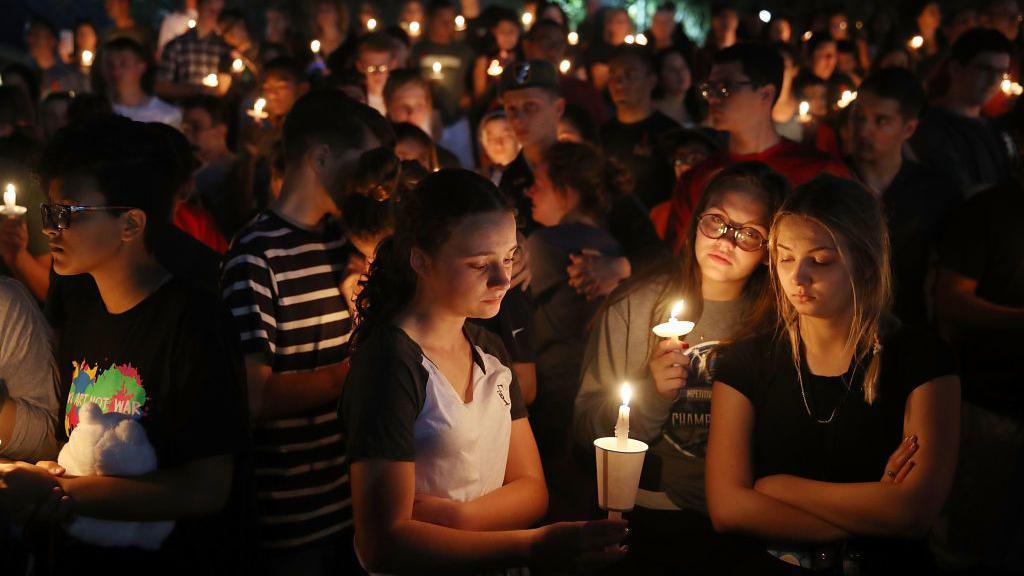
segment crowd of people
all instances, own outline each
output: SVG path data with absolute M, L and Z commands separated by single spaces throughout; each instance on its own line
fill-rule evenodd
M 26 21 L 22 58 L 0 65 L 0 560 L 5 574 L 105 573 L 294 574 L 1004 574 L 1024 572 L 1024 362 L 1024 239 L 1012 221 L 1024 205 L 1023 15 L 1017 0 L 949 4 L 925 0 L 880 7 L 862 21 L 842 11 L 784 14 L 714 3 L 704 41 L 688 38 L 675 3 L 653 6 L 639 30 L 627 9 L 588 1 L 584 20 L 572 23 L 560 3 L 528 0 L 518 10 L 449 0 L 404 0 L 393 15 L 370 1 L 270 2 L 255 15 L 244 2 L 189 0 L 158 18 L 126 0 L 105 0 L 107 22 L 80 21 L 66 30 L 38 16 Z M 629 437 L 648 444 L 634 509 L 619 517 L 599 508 L 594 442 L 617 427 L 623 382 L 631 384 Z M 694 323 L 685 335 L 660 339 L 651 330 L 670 316 Z

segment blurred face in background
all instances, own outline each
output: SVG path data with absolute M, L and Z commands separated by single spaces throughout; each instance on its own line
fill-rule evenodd
M 912 136 L 917 126 L 917 119 L 904 119 L 899 103 L 896 99 L 880 97 L 870 92 L 861 91 L 853 105 L 848 121 L 851 144 L 851 152 L 856 160 L 867 163 L 871 163 L 901 154 L 902 144 Z
M 651 24 L 651 32 L 658 44 L 668 44 L 671 40 L 676 25 L 675 18 L 675 12 L 672 10 L 658 10 L 654 15 Z
M 511 52 L 518 45 L 520 33 L 519 27 L 516 23 L 505 20 L 501 20 L 490 30 L 495 38 L 499 49 L 504 53 Z
M 649 68 L 637 58 L 629 57 L 620 57 L 613 60 L 610 64 L 608 88 L 613 103 L 617 108 L 624 107 L 631 109 L 640 108 L 649 104 L 651 94 L 657 82 L 657 78 Z
M 690 69 L 686 61 L 680 53 L 670 53 L 663 60 L 659 72 L 660 76 L 659 80 L 663 90 L 668 94 L 677 95 L 682 94 L 689 90 L 692 84 L 692 78 Z
M 275 8 L 270 8 L 265 11 L 265 42 L 283 45 L 287 43 L 291 25 L 291 21 L 290 16 L 283 11 Z
M 454 19 L 456 15 L 454 8 L 446 7 L 435 11 L 429 18 L 427 33 L 432 42 L 440 44 L 449 44 L 453 42 L 456 34 Z
M 624 9 L 611 9 L 607 14 L 605 20 L 605 41 L 609 44 L 616 46 L 621 44 L 625 41 L 625 37 L 632 32 L 633 26 L 628 14 Z
M 107 83 L 119 90 L 131 90 L 140 85 L 148 65 L 136 54 L 130 50 L 105 50 L 103 55 L 104 73 Z
M 507 119 L 503 117 L 498 117 L 488 120 L 481 128 L 481 146 L 492 163 L 501 166 L 509 165 L 518 154 L 521 148 Z
M 933 35 L 941 25 L 942 17 L 941 8 L 935 1 L 924 6 L 920 14 L 918 15 L 916 20 L 918 27 L 922 34 Z
M 425 13 L 423 5 L 419 0 L 410 0 L 403 3 L 402 6 L 399 17 L 399 21 L 403 23 L 416 22 L 420 23 L 422 27 L 425 20 Z
M 357 63 L 357 69 L 364 77 L 366 81 L 366 89 L 368 94 L 381 95 L 387 82 L 391 67 L 394 65 L 390 52 L 379 52 L 374 50 L 364 49 L 360 49 Z
M 434 153 L 432 146 L 428 146 L 418 138 L 404 138 L 397 141 L 395 147 L 395 153 L 398 158 L 403 161 L 413 161 L 418 162 L 426 171 L 432 171 L 436 168 L 434 160 Z
M 90 50 L 95 54 L 97 50 L 97 36 L 95 28 L 90 23 L 82 23 L 76 26 L 74 35 L 75 41 L 75 52 L 80 55 L 83 50 Z
M 725 9 L 711 17 L 711 29 L 713 37 L 721 41 L 724 41 L 735 37 L 738 27 L 739 22 L 738 13 L 733 9 Z
M 44 57 L 49 57 L 56 54 L 57 42 L 57 38 L 49 28 L 42 24 L 38 23 L 33 23 L 28 30 L 26 36 L 26 40 L 30 54 L 36 59 L 40 59 Z
M 429 93 L 423 85 L 410 82 L 395 90 L 386 104 L 389 119 L 394 123 L 407 122 L 415 125 L 428 134 L 432 134 L 432 127 L 433 111 Z
M 772 42 L 788 44 L 792 38 L 792 27 L 791 23 L 788 19 L 775 16 L 769 25 L 769 40 Z
M 847 40 L 850 36 L 850 26 L 848 17 L 845 14 L 839 13 L 837 14 L 833 14 L 829 19 L 829 30 L 831 38 L 835 40 Z
M 707 83 L 713 88 L 706 97 L 709 107 L 709 116 L 712 126 L 717 130 L 730 132 L 739 131 L 750 124 L 751 119 L 756 119 L 771 111 L 774 88 L 769 86 L 755 87 L 751 80 L 743 71 L 741 63 L 737 62 L 714 63 Z M 723 97 L 717 88 L 725 88 L 729 96 Z
M 974 57 L 968 65 L 964 66 L 952 61 L 950 67 L 951 83 L 956 89 L 964 103 L 971 106 L 981 106 L 990 100 L 997 92 L 1003 77 L 1009 70 L 1011 61 L 1009 54 L 993 53 L 980 53 Z
M 543 88 L 531 87 L 506 92 L 503 97 L 506 115 L 518 141 L 524 147 L 547 145 L 557 133 L 558 122 L 564 111 L 564 100 Z
M 314 11 L 314 22 L 315 26 L 318 31 L 335 30 L 340 33 L 346 32 L 339 29 L 341 15 L 337 4 L 331 1 L 317 2 Z
M 215 125 L 208 111 L 200 107 L 184 109 L 182 121 L 182 131 L 197 154 L 201 161 L 207 161 L 226 147 L 227 126 L 223 124 Z
M 1020 27 L 1022 20 L 1022 15 L 1018 3 L 1014 0 L 1005 0 L 988 6 L 980 15 L 979 20 L 980 25 L 999 31 L 1011 41 L 1015 41 L 1019 33 Z
M 261 85 L 263 96 L 267 100 L 266 111 L 273 118 L 282 118 L 290 111 L 296 100 L 308 90 L 308 85 L 297 81 L 289 75 L 272 71 L 267 74 Z
M 834 72 L 837 64 L 838 56 L 837 44 L 833 41 L 824 41 L 817 46 L 811 56 L 811 70 L 814 75 L 824 80 L 829 79 Z

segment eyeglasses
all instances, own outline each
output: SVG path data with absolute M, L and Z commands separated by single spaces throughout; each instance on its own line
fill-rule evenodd
M 47 204 L 45 203 L 40 205 L 43 230 L 65 230 L 70 228 L 73 214 L 89 212 L 123 212 L 134 209 L 130 207 L 118 206 L 89 206 L 53 204 Z
M 702 83 L 699 87 L 699 91 L 702 97 L 706 100 L 714 98 L 725 100 L 735 93 L 738 87 L 746 85 L 755 85 L 754 81 L 746 80 L 726 82 L 708 82 Z
M 388 73 L 389 69 L 388 65 L 384 64 L 382 65 L 376 65 L 378 66 L 370 65 L 366 66 L 363 68 L 365 75 L 369 76 L 372 75 L 384 74 Z
M 701 216 L 698 222 L 698 227 L 701 233 L 711 239 L 718 239 L 731 234 L 735 245 L 742 250 L 750 252 L 755 252 L 761 249 L 767 241 L 756 229 L 749 227 L 739 227 L 729 224 L 721 215 L 711 213 Z

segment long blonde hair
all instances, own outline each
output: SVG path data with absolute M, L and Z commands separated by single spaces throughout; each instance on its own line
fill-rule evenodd
M 853 348 L 856 367 L 867 363 L 863 378 L 864 400 L 870 404 L 877 400 L 881 360 L 881 337 L 891 304 L 892 284 L 890 265 L 890 244 L 886 222 L 879 200 L 864 187 L 852 181 L 829 175 L 822 175 L 796 189 L 786 200 L 774 220 L 769 237 L 770 265 L 777 305 L 779 333 L 787 335 L 790 341 L 794 363 L 799 375 L 801 368 L 801 340 L 798 313 L 788 299 L 779 279 L 776 261 L 778 234 L 781 222 L 788 217 L 799 217 L 812 221 L 826 230 L 831 237 L 849 274 L 853 296 L 853 317 L 846 345 Z

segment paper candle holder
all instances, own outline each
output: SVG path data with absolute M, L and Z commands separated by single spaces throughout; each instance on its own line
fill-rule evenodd
M 597 469 L 598 503 L 601 509 L 609 512 L 609 516 L 617 516 L 634 508 L 642 469 L 648 444 L 635 439 L 628 439 L 624 447 L 616 437 L 605 437 L 594 440 Z

